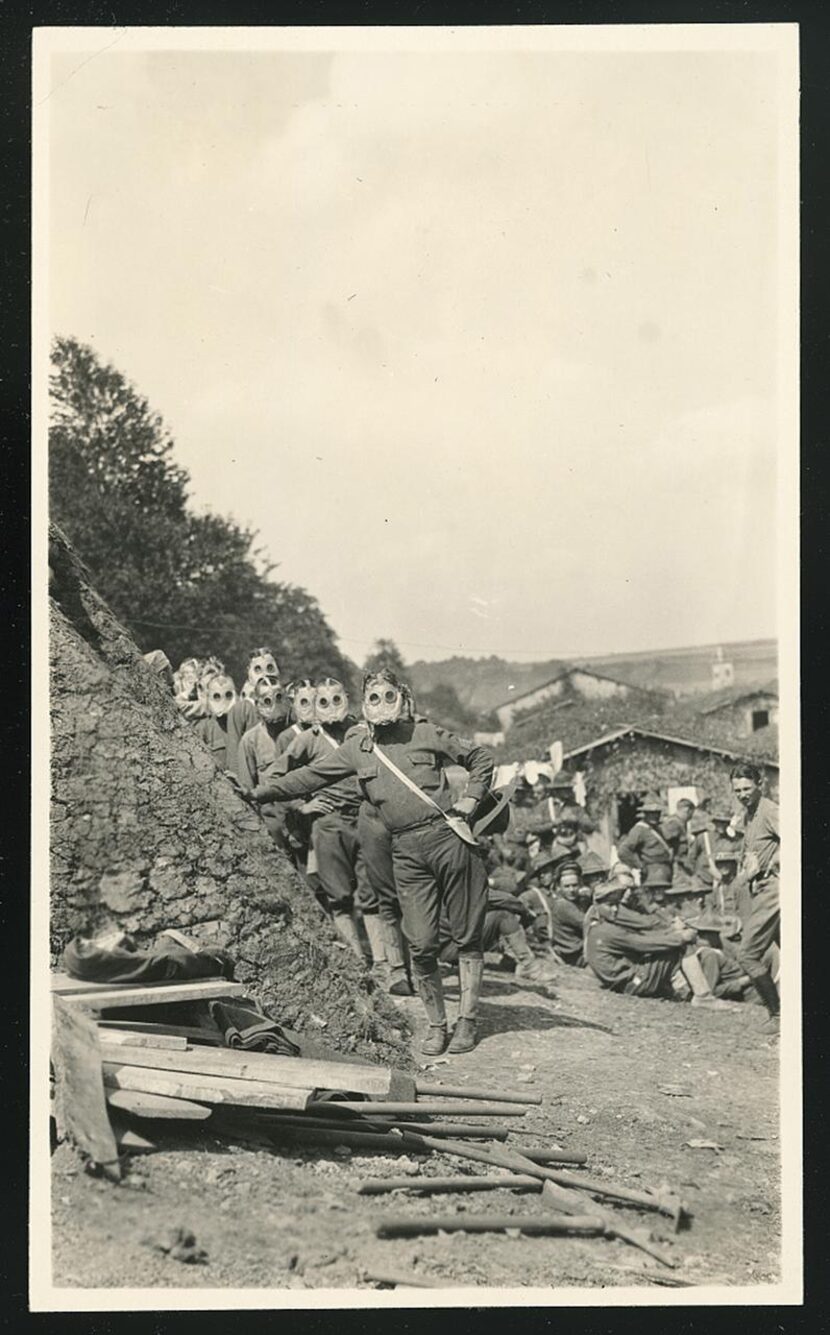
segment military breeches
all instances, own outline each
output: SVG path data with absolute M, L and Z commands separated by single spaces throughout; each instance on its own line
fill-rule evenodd
M 482 951 L 488 952 L 497 950 L 502 938 L 513 934 L 521 929 L 521 923 L 516 915 L 506 910 L 491 910 L 487 909 L 482 934 Z M 439 957 L 442 962 L 453 963 L 458 959 L 459 949 L 446 938 L 442 929 Z
M 403 931 L 409 943 L 414 971 L 422 976 L 434 972 L 441 943 L 440 924 L 443 917 L 451 945 L 461 954 L 481 956 L 482 936 L 487 906 L 487 875 L 483 854 L 462 841 L 441 818 L 415 828 L 395 833 L 392 840 L 394 878 L 403 917 Z
M 365 803 L 360 808 L 357 820 L 357 829 L 366 884 L 366 889 L 362 887 L 358 898 L 363 911 L 377 911 L 380 917 L 398 927 L 401 919 L 401 911 L 396 890 L 393 863 L 391 834 L 369 804 Z
M 316 878 L 330 908 L 336 912 L 347 912 L 351 910 L 359 881 L 358 864 L 360 848 L 357 835 L 356 820 L 336 813 L 329 813 L 316 818 L 312 826 L 311 847 L 316 857 Z
M 764 957 L 774 943 L 780 945 L 779 880 L 771 877 L 755 894 L 746 897 L 743 903 L 745 910 L 740 944 L 737 951 L 738 961 L 750 978 L 762 977 L 768 972 Z

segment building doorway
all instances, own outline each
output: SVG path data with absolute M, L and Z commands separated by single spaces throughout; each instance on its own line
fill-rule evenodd
M 628 833 L 638 819 L 638 812 L 640 804 L 646 795 L 645 792 L 629 793 L 618 793 L 616 801 L 616 812 L 617 820 L 616 841 Z
M 755 732 L 767 727 L 770 720 L 768 709 L 757 709 L 752 711 L 751 720 L 752 731 Z

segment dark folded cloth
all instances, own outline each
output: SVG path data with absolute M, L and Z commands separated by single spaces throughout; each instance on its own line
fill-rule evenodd
M 227 1047 L 287 1056 L 301 1056 L 300 1046 L 289 1038 L 287 1031 L 252 1006 L 228 1002 L 215 1001 L 208 1004 L 210 1015 L 222 1033 L 224 1043 Z
M 62 958 L 63 967 L 70 976 L 84 981 L 106 983 L 147 983 L 215 977 L 233 978 L 233 961 L 224 951 L 204 951 L 192 952 L 172 944 L 165 944 L 148 951 L 137 950 L 128 937 L 123 944 L 114 948 L 103 948 L 90 939 L 77 936 L 66 946 Z

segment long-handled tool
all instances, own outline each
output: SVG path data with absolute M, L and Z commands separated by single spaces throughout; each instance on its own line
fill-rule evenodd
M 406 1132 L 400 1137 L 404 1144 L 414 1149 L 420 1145 L 452 1155 L 511 1169 L 519 1174 L 541 1178 L 549 1189 L 547 1193 L 551 1200 L 568 1213 L 585 1214 L 586 1208 L 595 1209 L 606 1220 L 608 1233 L 629 1242 L 669 1267 L 674 1268 L 676 1263 L 652 1245 L 651 1238 L 642 1230 L 632 1230 L 621 1224 L 610 1212 L 590 1203 L 586 1204 L 586 1198 L 579 1192 L 570 1190 L 558 1184 L 559 1173 L 536 1163 L 521 1153 L 495 1145 L 487 1147 L 454 1141 L 443 1141 L 437 1138 Z
M 463 1193 L 472 1191 L 507 1190 L 523 1189 L 540 1192 L 543 1185 L 538 1178 L 511 1173 L 502 1175 L 441 1177 L 435 1176 L 369 1179 L 358 1185 L 358 1195 L 378 1195 L 400 1190 L 422 1194 Z
M 514 1230 L 526 1234 L 547 1236 L 574 1233 L 597 1236 L 605 1233 L 605 1222 L 596 1215 L 569 1215 L 560 1212 L 547 1215 L 526 1216 L 502 1215 L 475 1215 L 469 1214 L 425 1217 L 387 1217 L 378 1221 L 375 1226 L 376 1236 L 382 1238 L 412 1237 L 426 1234 L 458 1232 L 478 1233 Z
M 499 1103 L 513 1103 L 531 1105 L 539 1105 L 543 1102 L 540 1094 L 493 1091 L 474 1087 L 445 1085 L 423 1081 L 417 1078 L 415 1084 L 416 1094 L 421 1097 L 425 1096 L 449 1099 L 453 1098 L 474 1099 Z

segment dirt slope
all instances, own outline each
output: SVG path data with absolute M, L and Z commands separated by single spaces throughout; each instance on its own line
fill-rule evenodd
M 107 918 L 149 945 L 161 929 L 177 926 L 199 941 L 229 949 L 237 962 L 237 978 L 253 984 L 262 1004 L 287 1024 L 320 1032 L 336 1047 L 404 1062 L 399 1019 L 386 1001 L 369 993 L 367 982 L 351 956 L 337 945 L 322 913 L 285 858 L 275 850 L 258 815 L 242 802 L 179 714 L 161 681 L 145 664 L 135 644 L 90 587 L 86 573 L 57 529 L 50 533 L 52 782 L 51 865 L 51 946 L 56 958 L 73 934 Z

